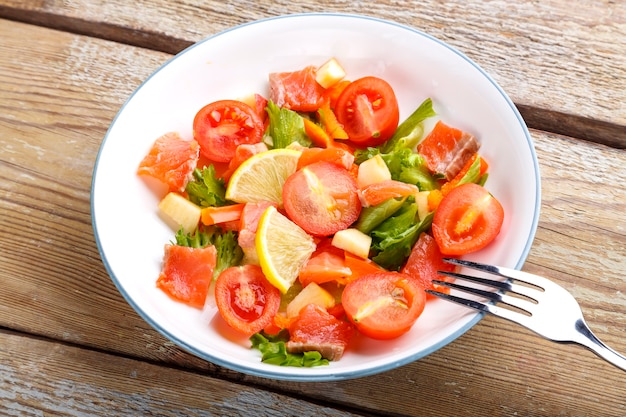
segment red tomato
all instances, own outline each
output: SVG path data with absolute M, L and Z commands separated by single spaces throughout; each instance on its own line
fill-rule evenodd
M 194 248 L 167 244 L 165 248 L 164 258 L 162 270 L 157 280 L 157 286 L 171 297 L 196 308 L 203 308 L 216 263 L 216 248 L 212 246 L 201 248 Z
M 449 281 L 452 278 L 436 273 L 439 271 L 445 271 L 452 272 L 456 270 L 456 266 L 443 261 L 443 256 L 434 238 L 428 234 L 422 233 L 413 247 L 409 257 L 401 272 L 412 277 L 418 281 L 421 288 L 425 290 L 430 289 L 445 293 L 450 293 L 450 288 L 432 283 L 433 280 Z M 435 297 L 427 293 L 427 298 Z
M 215 299 L 220 314 L 231 328 L 249 336 L 261 330 L 270 324 L 277 313 L 280 306 L 280 291 L 270 284 L 265 277 L 259 265 L 249 265 L 231 267 L 223 271 L 216 280 L 215 287 Z
M 358 193 L 358 187 L 354 178 L 347 170 L 331 162 L 320 161 L 307 166 L 289 176 L 284 185 L 282 194 L 284 207 L 289 218 L 310 234 L 317 236 L 328 236 L 346 228 L 358 219 L 361 209 L 361 205 Z
M 480 250 L 493 241 L 499 233 L 503 223 L 504 211 L 498 200 L 494 197 L 482 186 L 468 182 L 453 189 L 441 200 L 434 216 L 432 228 L 433 235 L 442 253 L 446 255 L 461 255 Z
M 361 195 L 363 202 L 369 206 L 377 205 L 390 198 L 403 197 L 411 195 L 414 195 L 419 192 L 419 188 L 416 185 L 394 180 L 386 180 L 376 183 L 370 184 L 361 189 Z
M 309 66 L 297 71 L 291 72 L 273 73 L 269 74 L 270 94 L 270 99 L 279 107 L 284 107 L 295 111 L 310 112 L 316 112 L 325 99 L 324 92 L 324 88 L 315 81 L 316 73 L 316 68 L 313 66 Z
M 385 81 L 377 77 L 369 76 L 354 81 L 345 88 L 337 100 L 335 110 L 338 121 L 342 124 L 352 143 L 361 147 L 379 145 L 391 137 L 398 126 L 399 118 L 399 109 L 395 94 L 391 86 Z
M 395 272 L 379 272 L 362 276 L 356 280 L 349 283 L 345 288 L 342 295 L 342 303 L 349 319 L 362 334 L 377 339 L 390 339 L 398 337 L 408 331 L 423 311 L 426 299 L 425 293 L 419 286 L 416 281 L 403 274 Z
M 231 100 L 221 100 L 209 104 L 198 111 L 193 122 L 193 136 L 200 146 L 200 152 L 207 158 L 213 161 L 224 162 L 231 161 L 239 144 L 253 144 L 261 141 L 264 131 L 263 123 L 254 109 L 241 101 Z

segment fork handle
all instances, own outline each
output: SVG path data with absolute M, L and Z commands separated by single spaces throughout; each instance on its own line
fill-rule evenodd
M 586 347 L 608 362 L 625 371 L 626 371 L 626 357 L 618 353 L 606 345 L 598 338 L 597 338 L 585 323 L 584 320 L 581 319 L 576 322 L 576 330 L 582 337 L 578 340 L 576 342 Z

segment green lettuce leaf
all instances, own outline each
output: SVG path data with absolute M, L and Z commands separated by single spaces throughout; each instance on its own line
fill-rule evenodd
M 236 266 L 240 264 L 243 257 L 243 251 L 237 241 L 237 236 L 235 232 L 231 231 L 224 231 L 220 228 L 216 226 L 201 226 L 192 233 L 185 233 L 181 227 L 175 236 L 176 245 L 198 248 L 203 248 L 214 244 L 217 253 L 216 264 L 213 275 L 213 279 L 217 278 L 222 271 L 232 266 Z
M 215 168 L 211 165 L 201 170 L 197 168 L 193 171 L 194 180 L 188 183 L 185 190 L 190 201 L 202 207 L 215 206 L 222 206 L 228 203 L 225 197 L 225 190 L 224 179 L 216 177 Z
M 411 252 L 414 245 L 422 232 L 427 231 L 431 226 L 434 212 L 430 213 L 420 222 L 417 213 L 417 204 L 409 201 L 399 210 L 397 214 L 387 219 L 371 232 L 372 240 L 372 250 L 375 254 L 371 259 L 388 270 L 398 270 L 403 266 Z
M 428 118 L 437 115 L 432 106 L 432 100 L 428 98 L 404 121 L 397 128 L 392 137 L 381 146 L 381 153 L 389 153 L 401 149 L 414 149 L 420 140 L 423 134 L 423 121 Z
M 368 234 L 378 226 L 398 211 L 404 203 L 405 199 L 399 199 L 391 198 L 375 206 L 367 207 L 363 208 L 356 223 L 355 223 L 354 227 L 363 233 Z
M 306 352 L 298 354 L 292 354 L 287 352 L 286 347 L 286 343 L 289 338 L 289 332 L 284 329 L 276 335 L 269 335 L 264 332 L 260 332 L 255 334 L 250 337 L 252 348 L 259 350 L 262 354 L 262 362 L 279 366 L 310 367 L 328 365 L 329 361 L 323 358 L 319 352 L 315 351 Z
M 438 188 L 438 184 L 435 177 L 431 174 L 423 157 L 417 153 L 408 148 L 400 148 L 387 153 L 381 153 L 380 148 L 368 148 L 355 151 L 355 163 L 359 164 L 379 154 L 385 162 L 391 174 L 392 179 L 416 185 L 421 191 L 432 190 Z
M 304 128 L 304 122 L 302 117 L 296 112 L 285 108 L 281 108 L 271 101 L 268 101 L 266 109 L 269 117 L 269 125 L 268 132 L 271 139 L 271 148 L 285 148 L 293 142 L 297 142 L 303 146 L 309 147 L 312 143 L 306 134 Z

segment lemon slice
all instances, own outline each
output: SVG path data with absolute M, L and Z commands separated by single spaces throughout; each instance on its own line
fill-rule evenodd
M 316 248 L 313 238 L 274 207 L 270 206 L 264 212 L 259 221 L 255 243 L 257 252 L 262 270 L 270 283 L 284 293 L 290 288 L 297 278 L 300 271 Z
M 263 201 L 275 202 L 282 208 L 282 189 L 286 179 L 296 171 L 297 165 L 301 152 L 296 150 L 280 148 L 262 152 L 252 156 L 238 167 L 229 180 L 225 195 L 228 200 L 240 203 L 253 203 Z

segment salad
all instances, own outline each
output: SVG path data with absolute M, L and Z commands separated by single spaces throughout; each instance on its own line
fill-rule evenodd
M 170 189 L 159 203 L 159 210 L 174 229 L 173 240 L 165 245 L 162 269 L 155 284 L 174 300 L 198 309 L 214 303 L 221 317 L 232 329 L 249 337 L 253 347 L 261 351 L 263 362 L 286 366 L 318 366 L 340 359 L 357 332 L 374 339 L 393 339 L 407 332 L 420 316 L 431 296 L 427 290 L 450 291 L 436 282 L 449 279 L 436 273 L 456 268 L 443 260 L 481 250 L 498 236 L 505 215 L 499 201 L 484 188 L 489 164 L 479 155 L 480 143 L 474 136 L 438 120 L 431 99 L 424 100 L 408 118 L 400 123 L 396 93 L 388 82 L 372 75 L 350 81 L 340 63 L 333 57 L 319 67 L 311 65 L 294 71 L 268 74 L 269 91 L 238 100 L 228 99 L 208 103 L 193 117 L 193 138 L 184 138 L 172 131 L 158 138 L 138 166 L 138 175 L 154 177 Z M 430 131 L 425 131 L 425 120 L 436 121 Z

